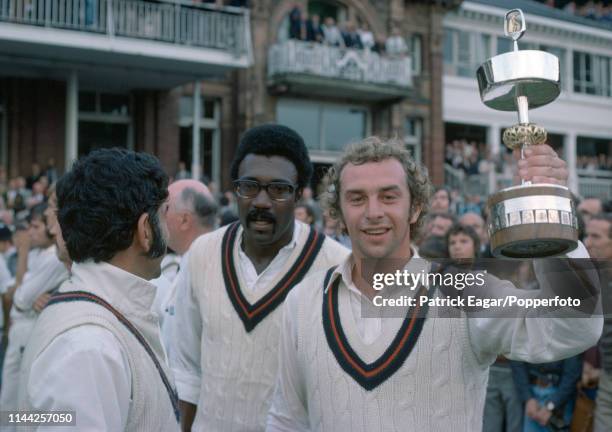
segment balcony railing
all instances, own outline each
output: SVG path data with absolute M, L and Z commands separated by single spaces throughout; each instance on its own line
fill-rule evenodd
M 513 185 L 513 179 L 494 172 L 467 176 L 464 171 L 454 168 L 448 164 L 445 164 L 445 185 L 451 188 L 459 191 L 463 194 L 476 194 L 484 197 L 488 196 L 496 191 Z M 604 200 L 612 200 L 612 171 L 606 170 L 589 170 L 579 169 L 575 171 L 578 176 L 578 194 L 582 197 L 598 197 Z
M 136 0 L 0 0 L 0 21 L 61 29 L 65 29 L 116 36 L 136 38 L 229 51 L 238 56 L 249 53 L 250 46 L 249 21 L 249 10 L 236 8 L 213 9 L 179 0 L 171 3 Z
M 579 194 L 583 197 L 598 197 L 604 200 L 612 200 L 612 171 L 606 170 L 593 170 L 577 169 Z
M 268 60 L 268 77 L 290 74 L 301 74 L 313 76 L 355 81 L 369 84 L 390 85 L 406 88 L 412 87 L 411 61 L 410 57 L 384 57 L 372 52 L 364 50 L 343 49 L 322 44 L 291 40 L 270 46 Z

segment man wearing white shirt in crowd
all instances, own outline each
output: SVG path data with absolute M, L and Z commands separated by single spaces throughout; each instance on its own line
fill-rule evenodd
M 385 41 L 385 49 L 387 54 L 391 56 L 402 56 L 407 54 L 408 48 L 404 38 L 401 33 L 400 29 L 396 27 L 393 27 L 391 36 Z
M 14 410 L 17 406 L 17 398 L 20 367 L 24 350 L 38 316 L 38 312 L 34 307 L 38 297 L 58 288 L 60 284 L 68 278 L 67 270 L 57 257 L 53 237 L 49 231 L 45 214 L 47 203 L 41 203 L 31 209 L 29 218 L 28 241 L 25 236 L 19 246 L 18 264 L 15 285 L 9 288 L 6 295 L 13 300 L 10 312 L 10 324 L 8 336 L 8 343 L 3 370 L 2 387 L 0 397 L 0 405 L 7 410 Z M 24 252 L 29 248 L 31 249 L 29 253 Z M 24 274 L 23 269 L 28 269 Z
M 288 292 L 307 274 L 325 269 L 341 260 L 348 252 L 344 247 L 294 218 L 294 209 L 301 196 L 302 190 L 309 182 L 313 170 L 304 141 L 295 131 L 283 126 L 270 124 L 252 128 L 243 135 L 230 170 L 237 197 L 239 221 L 198 238 L 191 246 L 185 268 L 190 278 L 177 287 L 176 306 L 176 358 L 173 367 L 181 401 L 183 431 L 230 432 L 263 431 L 278 369 L 278 340 L 281 322 L 280 306 Z
M 344 47 L 344 40 L 342 34 L 340 30 L 336 24 L 334 18 L 330 17 L 326 17 L 324 21 L 322 28 L 324 36 L 324 43 L 333 46 Z
M 499 353 L 531 362 L 546 362 L 580 353 L 597 341 L 602 329 L 602 317 L 570 319 L 526 317 L 526 312 L 508 317 L 466 317 L 467 312 L 455 310 L 457 318 L 428 317 L 426 305 L 398 309 L 395 316 L 383 315 L 391 310 L 377 310 L 374 316 L 362 313 L 380 291 L 374 290 L 372 272 L 393 273 L 402 269 L 411 274 L 436 271 L 411 248 L 411 236 L 423 218 L 430 194 L 430 185 L 424 170 L 414 162 L 402 143 L 385 142 L 373 137 L 350 146 L 332 170 L 328 180 L 327 205 L 334 216 L 343 220 L 354 248 L 352 254 L 337 267 L 305 279 L 289 295 L 285 302 L 281 334 L 279 377 L 268 421 L 268 431 L 385 431 L 406 428 L 422 431 L 481 431 L 488 369 Z M 528 180 L 561 183 L 567 179 L 567 168 L 548 145 L 532 146 L 532 153 L 519 165 Z M 523 295 L 510 283 L 486 274 L 487 282 L 481 289 L 494 288 L 488 293 Z M 421 287 L 416 291 L 399 293 L 418 296 L 443 297 L 436 289 Z M 595 279 L 590 279 L 585 289 L 589 296 L 599 296 Z M 578 257 L 589 257 L 581 244 Z M 389 294 L 395 297 L 397 288 L 389 287 Z M 570 285 L 580 278 L 567 278 Z M 544 177 L 550 171 L 554 177 Z
M 8 326 L 8 318 L 5 323 L 5 317 L 3 303 L 2 299 L 4 294 L 6 293 L 10 285 L 12 285 L 13 279 L 7 265 L 6 260 L 0 249 L 0 389 L 2 384 L 1 375 L 2 375 L 4 355 L 6 350 L 6 345 L 8 341 L 7 335 L 5 332 L 5 325 Z M 12 238 L 12 234 L 9 228 L 4 225 L 0 225 L 0 240 L 8 240 Z
M 162 262 L 162 275 L 153 281 L 158 288 L 152 311 L 157 313 L 160 320 L 161 338 L 169 360 L 173 354 L 174 339 L 181 335 L 174 335 L 172 320 L 174 319 L 176 286 L 180 278 L 190 277 L 186 271 L 181 272 L 182 268 L 186 267 L 187 252 L 193 241 L 202 235 L 214 230 L 216 225 L 217 213 L 217 206 L 207 186 L 196 180 L 179 180 L 172 183 L 168 188 L 168 211 L 166 217 L 168 232 L 168 247 L 178 255 L 167 255 Z M 176 270 L 171 269 L 164 273 L 164 265 L 169 256 L 175 256 L 177 260 Z
M 160 276 L 160 263 L 166 251 L 167 176 L 154 156 L 122 149 L 101 149 L 93 152 L 76 162 L 70 171 L 57 181 L 58 218 L 66 248 L 72 261 L 71 277 L 49 301 L 39 318 L 25 352 L 20 376 L 19 409 L 23 411 L 35 410 L 46 411 L 68 410 L 76 412 L 76 425 L 68 430 L 85 431 L 92 430 L 166 432 L 178 431 L 178 399 L 167 367 L 156 315 L 150 312 L 157 288 L 148 281 Z

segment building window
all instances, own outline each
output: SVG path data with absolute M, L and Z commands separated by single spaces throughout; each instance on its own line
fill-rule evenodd
M 471 78 L 474 78 L 478 67 L 491 56 L 491 36 L 485 34 L 469 32 L 461 30 L 446 28 L 443 50 L 444 58 L 445 73 L 452 75 Z
M 408 40 L 409 50 L 411 57 L 411 65 L 413 74 L 418 75 L 422 72 L 422 36 L 419 34 L 412 34 Z
M 311 152 L 315 152 L 314 157 L 318 154 L 336 154 L 342 150 L 346 144 L 365 138 L 369 131 L 369 110 L 362 106 L 334 104 L 287 99 L 278 100 L 276 118 L 278 123 L 289 127 L 297 131 L 304 139 L 306 144 Z
M 221 107 L 220 100 L 212 98 L 202 97 L 200 111 L 201 115 L 200 124 L 200 164 L 202 177 L 206 182 L 211 180 L 219 184 L 220 178 L 220 165 L 221 161 L 220 148 L 220 116 Z M 179 158 L 180 162 L 184 162 L 187 169 L 191 171 L 193 162 L 193 96 L 182 96 L 179 102 L 179 125 L 180 129 L 179 146 Z
M 573 56 L 574 92 L 591 95 L 612 97 L 612 58 L 581 52 L 574 52 Z
M 406 119 L 404 126 L 404 141 L 407 148 L 416 162 L 421 163 L 422 161 L 422 120 L 419 118 L 414 118 L 410 117 Z
M 86 91 L 80 91 L 78 100 L 79 114 L 78 137 L 78 151 L 80 157 L 96 149 L 116 147 L 133 148 L 131 109 L 131 99 L 129 94 L 120 94 Z

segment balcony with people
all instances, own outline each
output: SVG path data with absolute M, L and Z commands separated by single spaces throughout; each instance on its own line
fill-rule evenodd
M 212 4 L 185 0 L 0 0 L 0 61 L 10 58 L 18 64 L 30 65 L 34 63 L 52 68 L 58 64 L 76 66 L 88 64 L 94 72 L 100 68 L 121 66 L 126 69 L 139 69 L 143 71 L 139 78 L 140 84 L 149 87 L 169 87 L 190 80 L 186 76 L 220 73 L 231 68 L 244 68 L 251 64 L 252 52 L 250 36 L 249 9 L 230 5 L 242 3 L 231 1 Z M 146 71 L 155 71 L 156 77 L 149 76 Z M 118 76 L 119 81 L 129 76 Z M 114 76 L 106 71 L 106 77 Z
M 415 70 L 412 41 L 405 38 L 396 27 L 388 38 L 381 32 L 374 32 L 367 20 L 360 17 L 349 17 L 341 11 L 325 8 L 318 11 L 316 6 L 323 2 L 310 2 L 308 10 L 298 5 L 290 11 L 279 30 L 277 42 L 268 49 L 268 79 L 270 88 L 279 93 L 285 92 L 330 95 L 341 97 L 358 97 L 362 100 L 381 100 L 406 97 L 413 86 L 413 77 Z

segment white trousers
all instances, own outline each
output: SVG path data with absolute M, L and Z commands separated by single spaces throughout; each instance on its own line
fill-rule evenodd
M 5 356 L 2 374 L 2 387 L 0 393 L 0 405 L 3 411 L 17 411 L 20 373 L 20 368 L 24 350 L 36 321 L 35 319 L 25 318 L 13 321 L 9 330 L 7 350 Z M 16 430 L 6 425 L 2 430 L 7 432 Z

